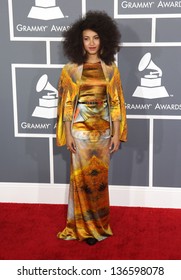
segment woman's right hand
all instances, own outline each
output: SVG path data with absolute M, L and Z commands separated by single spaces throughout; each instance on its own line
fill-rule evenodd
M 72 135 L 71 134 L 67 134 L 69 135 L 66 135 L 66 145 L 68 150 L 73 153 L 76 153 L 76 146 L 75 141 Z
M 71 133 L 71 122 L 67 121 L 65 123 L 66 142 L 66 145 L 68 150 L 69 150 L 73 153 L 77 152 L 76 151 L 76 146 L 75 141 Z

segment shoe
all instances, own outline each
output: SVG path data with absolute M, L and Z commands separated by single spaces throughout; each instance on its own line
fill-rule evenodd
M 85 240 L 88 245 L 94 245 L 99 241 L 97 239 L 93 238 L 89 238 L 85 239 Z

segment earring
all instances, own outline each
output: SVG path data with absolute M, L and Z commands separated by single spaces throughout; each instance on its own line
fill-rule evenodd
M 83 50 L 83 56 L 87 55 L 86 54 L 86 50 L 84 48 Z
M 100 55 L 104 54 L 103 53 L 103 47 L 100 51 Z

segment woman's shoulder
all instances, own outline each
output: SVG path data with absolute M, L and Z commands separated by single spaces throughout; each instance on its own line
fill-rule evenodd
M 112 62 L 112 63 L 108 65 L 109 64 L 105 64 L 105 68 L 107 75 L 108 76 L 110 80 L 114 77 L 112 76 L 115 76 L 117 72 L 119 72 L 118 68 L 115 62 Z
M 118 68 L 115 62 L 110 63 L 112 64 L 105 64 L 106 68 L 110 71 L 115 72 L 113 71 L 118 70 Z
M 68 62 L 68 63 L 64 65 L 63 70 L 69 72 L 69 71 L 78 67 L 78 64 L 70 62 Z
M 61 74 L 64 78 L 64 76 L 71 77 L 71 78 L 77 73 L 78 65 L 79 64 L 68 62 L 70 63 L 65 64 L 61 72 Z
M 114 61 L 111 65 L 113 70 L 119 70 L 117 65 Z

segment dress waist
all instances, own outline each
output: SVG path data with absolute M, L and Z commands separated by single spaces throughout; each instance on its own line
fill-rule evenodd
M 80 102 L 78 101 L 79 104 L 102 104 L 107 103 L 106 99 L 105 101 L 90 101 Z

